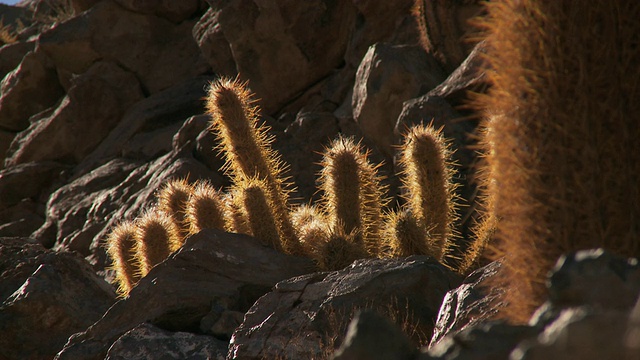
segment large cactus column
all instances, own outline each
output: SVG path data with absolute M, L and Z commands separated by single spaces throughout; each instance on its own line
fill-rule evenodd
M 488 181 L 493 182 L 492 206 L 498 223 L 495 243 L 491 246 L 493 259 L 502 259 L 504 263 L 501 280 L 506 284 L 507 315 L 513 320 L 525 321 L 546 296 L 544 283 L 547 271 L 562 253 L 584 248 L 603 247 L 628 256 L 640 256 L 640 196 L 638 176 L 640 169 L 640 38 L 640 2 L 624 0 L 599 0 L 586 3 L 577 1 L 505 0 L 488 3 L 488 16 L 483 24 L 488 34 L 488 56 L 493 70 L 490 74 L 493 89 L 479 102 L 488 115 L 485 141 L 489 171 Z

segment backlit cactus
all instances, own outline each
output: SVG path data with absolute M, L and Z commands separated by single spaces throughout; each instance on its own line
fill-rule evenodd
M 144 276 L 156 265 L 164 260 L 174 251 L 180 248 L 182 241 L 178 228 L 170 217 L 163 212 L 157 210 L 148 211 L 140 218 L 136 222 L 136 260 L 140 265 L 140 274 Z
M 190 195 L 193 191 L 192 186 L 184 179 L 172 179 L 165 184 L 160 190 L 157 197 L 158 198 L 157 205 L 158 210 L 163 212 L 170 216 L 178 228 L 182 239 L 189 235 L 189 224 L 187 219 L 186 210 L 187 205 Z
M 224 230 L 225 226 L 224 205 L 219 192 L 214 189 L 208 182 L 203 181 L 194 186 L 185 210 L 186 216 L 185 218 L 189 226 L 189 233 L 194 234 L 204 229 L 208 228 Z
M 127 296 L 132 287 L 137 283 L 140 278 L 140 274 L 135 258 L 136 240 L 135 240 L 137 228 L 133 222 L 124 222 L 117 225 L 109 234 L 106 241 L 106 250 L 112 262 L 111 268 L 115 271 L 116 275 L 115 279 L 117 286 L 117 291 L 120 296 Z

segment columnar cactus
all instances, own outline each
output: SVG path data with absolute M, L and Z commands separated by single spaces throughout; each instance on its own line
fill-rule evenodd
M 626 256 L 639 256 L 638 226 L 640 215 L 640 183 L 636 177 L 640 172 L 640 101 L 640 77 L 638 35 L 640 31 L 640 7 L 636 1 L 616 0 L 595 0 L 585 4 L 574 2 L 534 0 L 505 0 L 487 3 L 488 15 L 484 23 L 487 34 L 487 57 L 493 70 L 487 74 L 492 85 L 488 95 L 479 99 L 480 107 L 492 115 L 485 125 L 490 129 L 484 139 L 491 181 L 495 181 L 494 208 L 498 220 L 492 258 L 502 259 L 501 284 L 506 291 L 507 316 L 514 321 L 526 321 L 532 312 L 546 297 L 545 276 L 560 254 L 586 248 L 603 247 Z
M 166 213 L 156 210 L 147 211 L 136 223 L 137 228 L 136 235 L 136 260 L 140 265 L 140 274 L 144 276 L 156 265 L 164 260 L 174 251 L 180 248 L 182 244 L 182 238 L 177 227 L 172 219 Z
M 115 270 L 116 276 L 115 281 L 117 285 L 117 291 L 120 296 L 126 297 L 131 289 L 137 283 L 140 278 L 140 273 L 135 258 L 135 252 L 136 242 L 135 240 L 137 228 L 133 222 L 122 222 L 113 229 L 108 236 L 106 242 L 106 250 L 112 262 L 111 269 Z
M 172 179 L 167 182 L 160 190 L 157 196 L 157 203 L 158 210 L 167 213 L 174 222 L 178 228 L 182 239 L 189 235 L 189 223 L 186 214 L 186 208 L 190 195 L 193 191 L 193 187 L 184 179 Z
M 201 181 L 193 187 L 193 191 L 189 198 L 185 212 L 190 234 L 195 234 L 203 229 L 210 228 L 224 230 L 225 226 L 224 205 L 219 192 L 214 189 L 207 181 Z
M 418 125 L 409 129 L 401 148 L 400 164 L 403 169 L 401 175 L 406 203 L 406 208 L 428 235 L 431 248 L 428 252 L 438 260 L 443 262 L 447 247 L 451 246 L 451 239 L 454 234 L 454 225 L 457 218 L 456 213 L 455 190 L 456 186 L 453 180 L 454 171 L 449 146 L 442 135 L 442 131 L 435 129 L 431 126 Z
M 281 235 L 282 248 L 286 253 L 299 254 L 301 250 L 296 233 L 289 216 L 288 194 L 290 186 L 285 180 L 284 173 L 284 164 L 270 146 L 272 140 L 267 134 L 268 127 L 258 123 L 258 109 L 253 105 L 252 96 L 245 84 L 227 79 L 221 79 L 211 84 L 208 92 L 207 103 L 207 111 L 211 118 L 211 128 L 218 137 L 220 149 L 226 159 L 225 167 L 235 184 L 250 179 L 260 179 L 266 183 L 266 194 L 273 207 L 275 220 Z

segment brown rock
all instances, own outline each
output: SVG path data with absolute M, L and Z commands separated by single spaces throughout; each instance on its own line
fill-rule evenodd
M 147 92 L 153 94 L 186 79 L 199 75 L 207 71 L 208 67 L 191 35 L 194 21 L 185 21 L 178 25 L 156 16 L 139 14 L 127 11 L 113 1 L 102 1 L 87 11 L 41 34 L 39 38 L 39 45 L 51 58 L 57 67 L 76 74 L 84 73 L 98 59 L 112 60 L 136 75 Z
M 327 75 L 334 69 L 341 65 L 352 28 L 356 19 L 356 10 L 350 1 L 340 1 L 336 2 L 323 0 L 302 1 L 290 0 L 279 1 L 271 0 L 256 2 L 249 0 L 236 0 L 222 3 L 212 9 L 219 10 L 218 22 L 231 48 L 238 72 L 242 79 L 250 80 L 249 87 L 257 94 L 262 108 L 266 114 L 273 114 L 304 89 Z
M 60 177 L 63 170 L 69 168 L 62 164 L 55 162 L 29 162 L 0 171 L 0 211 L 19 203 L 24 199 L 29 198 L 33 200 L 37 200 L 42 191 L 46 189 L 55 179 Z
M 19 66 L 5 76 L 0 85 L 0 128 L 12 131 L 20 131 L 26 129 L 29 125 L 29 117 L 54 105 L 63 94 L 63 90 L 57 79 L 57 73 L 50 60 L 40 51 L 30 51 L 22 60 Z
M 41 227 L 44 222 L 44 215 L 40 208 L 43 206 L 30 199 L 23 199 L 21 202 L 0 212 L 0 237 L 27 237 L 34 231 Z
M 352 97 L 353 117 L 360 127 L 364 135 L 374 141 L 379 149 L 391 160 L 395 151 L 392 147 L 395 141 L 393 131 L 398 117 L 402 110 L 403 102 L 413 98 L 432 89 L 442 82 L 446 78 L 433 59 L 425 53 L 423 49 L 417 46 L 393 46 L 385 44 L 377 44 L 369 48 L 358 69 Z
M 164 330 L 150 324 L 144 323 L 127 332 L 114 342 L 107 352 L 105 360 L 153 359 L 174 359 L 178 360 L 185 359 L 201 360 L 222 359 L 226 358 L 228 343 L 209 336 L 195 334 L 184 332 L 172 332 Z
M 68 0 L 74 14 L 80 14 L 80 13 L 90 9 L 92 7 L 98 3 L 103 0 Z
M 12 44 L 8 44 L 0 47 L 0 78 L 4 78 L 7 74 L 15 69 L 21 62 L 26 54 L 34 50 L 35 45 L 35 41 L 23 42 L 19 41 Z
M 210 320 L 213 305 L 218 313 L 228 310 L 246 311 L 256 299 L 266 292 L 278 281 L 306 273 L 314 267 L 310 260 L 285 255 L 263 246 L 256 240 L 248 236 L 226 233 L 215 230 L 205 230 L 188 239 L 180 250 L 158 265 L 132 290 L 128 297 L 115 304 L 102 318 L 83 333 L 75 335 L 58 355 L 57 359 L 94 359 L 103 358 L 108 349 L 122 334 L 143 322 L 151 320 L 160 327 L 173 330 L 198 329 L 203 318 L 208 315 Z
M 183 0 L 179 1 L 169 0 L 146 0 L 142 1 L 138 0 L 116 0 L 116 2 L 125 8 L 134 12 L 145 14 L 150 14 L 165 18 L 166 19 L 175 23 L 179 23 L 191 17 L 200 7 L 200 0 Z
M 232 77 L 237 75 L 236 65 L 232 54 L 230 45 L 226 38 L 218 21 L 219 11 L 209 8 L 206 12 L 195 25 L 192 32 L 193 36 L 199 47 L 202 54 L 209 64 L 215 73 L 223 76 Z
M 246 314 L 244 322 L 235 332 L 230 344 L 229 359 L 253 359 L 270 358 L 297 359 L 318 357 L 326 351 L 332 349 L 336 340 L 333 336 L 341 333 L 347 319 L 356 309 L 384 307 L 395 303 L 398 307 L 394 313 L 405 311 L 414 323 L 419 323 L 424 334 L 430 334 L 437 310 L 445 293 L 460 282 L 459 277 L 428 257 L 415 256 L 403 259 L 378 259 L 358 260 L 348 267 L 336 272 L 311 274 L 278 283 L 273 291 L 260 298 Z
M 26 238 L 1 238 L 0 243 L 0 291 L 2 302 L 0 308 L 0 357 L 10 359 L 39 359 L 52 358 L 62 347 L 70 335 L 84 329 L 99 318 L 115 300 L 115 294 L 106 283 L 95 275 L 86 261 L 77 255 L 69 253 L 55 253 L 44 249 L 38 245 L 29 244 Z
M 84 74 L 74 79 L 72 87 L 54 112 L 48 117 L 32 124 L 28 129 L 18 135 L 12 144 L 5 165 L 10 166 L 32 161 L 58 160 L 63 162 L 76 163 L 80 161 L 94 149 L 120 121 L 126 109 L 143 96 L 135 76 L 111 62 L 98 62 Z
M 455 1 L 455 2 L 440 0 L 417 0 L 416 13 L 424 47 L 430 53 L 434 54 L 447 72 L 451 72 L 458 67 L 467 56 L 473 47 L 472 36 L 476 28 L 468 21 L 474 17 L 481 14 L 483 7 L 480 1 L 476 0 Z
M 138 102 L 128 109 L 116 127 L 111 131 L 103 142 L 76 167 L 75 172 L 76 176 L 80 176 L 111 159 L 122 156 L 126 147 L 131 147 L 132 138 L 138 134 L 154 131 L 170 125 L 181 124 L 187 118 L 195 114 L 201 114 L 204 110 L 204 104 L 202 99 L 206 94 L 205 90 L 210 77 L 197 77 L 182 82 Z M 140 160 L 152 160 L 152 158 L 144 157 Z M 166 143 L 163 147 L 170 145 Z

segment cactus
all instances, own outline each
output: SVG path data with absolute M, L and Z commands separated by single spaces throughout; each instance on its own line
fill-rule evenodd
M 492 116 L 485 125 L 490 128 L 484 140 L 491 181 L 495 181 L 494 208 L 498 222 L 494 243 L 490 246 L 493 259 L 502 259 L 503 265 L 498 285 L 506 289 L 505 300 L 509 304 L 504 315 L 516 322 L 527 320 L 532 312 L 547 297 L 545 283 L 547 273 L 560 254 L 586 248 L 603 247 L 624 256 L 639 256 L 638 223 L 640 216 L 640 183 L 636 177 L 640 172 L 639 127 L 640 99 L 640 69 L 637 65 L 640 49 L 636 44 L 640 30 L 640 6 L 634 1 L 610 0 L 592 1 L 586 4 L 536 0 L 506 0 L 499 2 L 488 2 L 488 15 L 482 24 L 487 32 L 487 57 L 493 71 L 488 74 L 492 86 L 488 95 L 479 98 L 477 105 Z
M 313 258 L 316 262 L 321 270 L 328 271 L 339 270 L 349 265 L 355 260 L 367 257 L 367 253 L 362 245 L 361 240 L 355 233 L 346 234 L 340 230 L 329 232 L 329 237 L 324 241 L 320 241 L 313 244 L 315 248 L 311 253 Z
M 436 130 L 431 126 L 418 125 L 409 129 L 401 149 L 400 165 L 403 169 L 401 174 L 407 210 L 411 213 L 417 222 L 429 235 L 432 248 L 429 252 L 439 261 L 443 261 L 448 247 L 452 245 L 451 238 L 454 234 L 454 224 L 457 219 L 456 210 L 456 197 L 455 192 L 456 186 L 452 181 L 454 173 L 450 147 L 442 135 L 442 129 Z
M 234 185 L 237 196 L 234 200 L 238 208 L 242 208 L 247 220 L 252 235 L 261 241 L 266 245 L 281 252 L 282 248 L 281 234 L 274 217 L 274 207 L 267 195 L 267 185 L 265 181 L 257 179 L 249 179 L 241 182 Z
M 271 205 L 280 236 L 281 246 L 285 253 L 299 254 L 301 250 L 295 231 L 289 216 L 288 194 L 290 186 L 283 175 L 284 170 L 284 164 L 270 146 L 273 140 L 267 135 L 268 127 L 258 124 L 258 109 L 253 105 L 252 96 L 245 85 L 236 80 L 221 79 L 211 84 L 208 92 L 207 103 L 207 111 L 211 118 L 211 128 L 218 138 L 220 149 L 226 158 L 225 169 L 230 175 L 235 184 L 250 179 L 261 179 L 266 183 L 266 195 Z
M 157 210 L 152 210 L 146 212 L 141 218 L 137 219 L 136 224 L 137 228 L 136 235 L 136 259 L 140 266 L 140 274 L 144 276 L 156 265 L 164 260 L 174 251 L 180 248 L 182 241 L 179 230 L 169 215 Z
M 116 273 L 115 281 L 117 285 L 117 291 L 120 296 L 126 297 L 130 291 L 140 278 L 140 276 L 135 259 L 136 231 L 136 225 L 132 222 L 122 222 L 113 229 L 108 236 L 106 242 L 106 251 L 110 258 L 112 263 L 111 269 Z
M 231 189 L 229 192 L 224 195 L 222 199 L 223 201 L 225 212 L 225 230 L 229 232 L 241 234 L 251 235 L 251 231 L 247 217 L 241 202 L 239 202 L 233 200 L 239 198 L 243 195 L 236 190 Z
M 437 247 L 428 240 L 432 240 L 423 225 L 420 224 L 410 211 L 406 210 L 394 211 L 388 214 L 385 229 L 386 234 L 383 238 L 388 243 L 390 248 L 387 252 L 389 256 L 396 257 L 404 257 L 412 255 L 428 255 L 434 257 L 440 253 Z
M 223 230 L 225 228 L 224 205 L 219 193 L 208 182 L 204 181 L 195 185 L 193 191 L 189 198 L 185 212 L 190 234 L 195 234 L 203 229 L 210 228 Z
M 189 222 L 187 219 L 186 210 L 187 205 L 190 195 L 193 191 L 193 187 L 184 179 L 172 179 L 165 184 L 159 192 L 157 196 L 158 210 L 166 213 L 175 223 L 179 230 L 180 237 L 184 240 L 190 233 Z
M 348 138 L 339 137 L 331 143 L 324 153 L 319 181 L 323 195 L 322 199 L 324 212 L 328 215 L 328 221 L 333 233 L 351 234 L 348 237 L 361 238 L 368 254 L 372 256 L 377 256 L 379 252 L 379 243 L 382 219 L 382 210 L 387 201 L 383 196 L 387 188 L 382 186 L 377 171 L 377 167 L 372 165 L 367 158 L 369 154 L 363 151 L 361 145 Z

